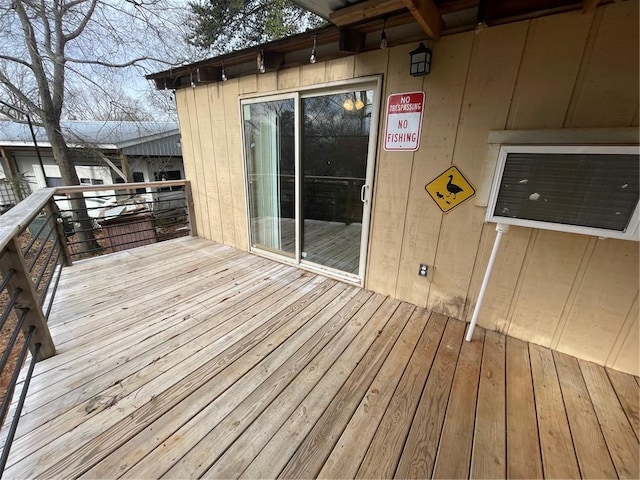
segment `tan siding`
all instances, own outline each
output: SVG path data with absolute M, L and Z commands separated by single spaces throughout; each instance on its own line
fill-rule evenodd
M 619 337 L 620 347 L 617 352 L 614 346 L 615 354 L 608 363 L 615 369 L 638 375 L 640 371 L 640 323 L 638 319 L 640 315 L 637 295 L 635 301 L 629 312 L 626 324 L 629 324 L 627 329 L 623 328 Z
M 440 210 L 428 196 L 424 188 L 425 184 L 450 166 L 452 159 L 456 132 L 471 50 L 475 34 L 471 32 L 462 35 L 445 37 L 437 44 L 434 53 L 438 60 L 438 67 L 425 79 L 423 87 L 426 94 L 426 102 L 421 141 L 421 148 L 415 153 L 402 245 L 398 281 L 395 293 L 396 297 L 426 307 L 431 277 L 421 277 L 417 275 L 419 263 L 433 265 L 435 259 L 439 232 L 443 215 Z
M 211 128 L 212 124 L 211 113 L 208 91 L 216 86 L 212 85 L 204 88 L 196 88 L 194 92 L 198 114 L 198 129 L 200 141 L 201 153 L 201 159 L 203 166 L 204 191 L 207 201 L 209 225 L 209 235 L 207 238 L 222 242 L 223 238 L 221 223 L 222 222 L 221 215 L 217 182 L 217 169 L 216 160 L 214 152 L 214 139 Z M 203 187 L 199 184 L 199 190 Z
M 383 74 L 387 71 L 389 55 L 389 49 L 378 49 L 380 50 L 375 50 L 359 55 L 355 59 L 354 76 L 359 77 L 379 74 Z
M 248 249 L 248 238 L 247 211 L 245 189 L 242 147 L 242 135 L 239 105 L 239 83 L 234 80 L 229 80 L 223 84 L 224 112 L 224 119 L 226 131 L 226 145 L 231 186 L 235 240 L 234 246 L 244 250 Z
M 305 86 L 323 83 L 326 81 L 326 62 L 318 62 L 320 63 L 306 65 L 301 68 L 301 85 Z
M 245 76 L 238 79 L 239 83 L 239 94 L 248 94 L 257 92 L 257 74 Z
M 335 81 L 349 79 L 353 78 L 355 60 L 355 56 L 351 56 L 332 60 L 326 62 L 327 76 L 327 81 Z
M 386 152 L 379 146 L 374 186 L 373 215 L 372 222 L 367 282 L 367 288 L 385 294 L 395 295 L 403 233 L 404 223 L 414 152 Z M 407 75 L 408 52 L 416 47 L 410 44 L 391 48 L 389 55 L 389 68 L 385 84 L 385 92 L 381 99 L 381 109 L 386 108 L 386 98 L 392 93 L 415 91 L 422 89 L 422 78 Z M 384 115 L 382 115 L 379 139 L 379 145 L 383 145 L 384 123 Z
M 485 294 L 485 298 L 478 321 L 483 327 L 506 333 L 514 304 L 514 298 L 522 284 L 522 266 L 530 250 L 531 240 L 535 233 L 532 229 L 512 226 L 503 238 L 498 256 L 495 263 L 491 279 Z M 496 235 L 495 224 L 484 224 L 482 234 L 469 288 L 468 300 L 464 317 L 469 322 L 476 304 L 479 291 L 494 243 Z
M 586 44 L 593 18 L 593 14 L 586 15 L 579 11 L 565 14 L 539 18 L 531 22 L 521 66 L 507 124 L 507 129 L 550 128 L 561 128 L 563 124 Z
M 285 90 L 294 88 L 298 88 L 300 85 L 300 79 L 301 73 L 299 67 L 292 67 L 278 72 L 278 90 Z
M 232 189 L 231 173 L 229 162 L 229 154 L 227 148 L 227 136 L 225 112 L 223 82 L 212 85 L 209 89 L 209 103 L 211 110 L 211 131 L 214 137 L 213 143 L 216 167 L 218 194 L 220 211 L 222 212 L 221 220 L 223 243 L 229 245 L 236 246 L 236 236 L 234 216 L 234 201 Z
M 627 126 L 632 122 L 639 100 L 638 76 L 639 64 L 638 47 L 639 41 L 639 1 L 630 1 L 606 6 L 596 11 L 597 30 L 592 32 L 593 36 L 588 57 L 584 59 L 580 74 L 581 78 L 577 86 L 573 104 L 564 127 L 612 127 Z
M 176 104 L 179 120 L 179 125 L 181 137 L 181 147 L 186 178 L 191 180 L 192 188 L 192 194 L 194 206 L 193 231 L 196 235 L 201 235 L 200 228 L 202 221 L 202 213 L 197 184 L 194 180 L 197 178 L 195 164 L 196 160 L 194 152 L 194 143 L 191 134 L 191 113 L 188 107 L 186 95 L 187 90 L 179 90 L 175 92 L 176 98 Z
M 528 29 L 528 21 L 487 29 L 476 36 L 469 71 L 455 147 L 453 161 L 473 183 L 477 182 L 482 172 L 482 160 L 485 154 L 489 130 L 505 128 L 511 99 Z M 443 217 L 435 262 L 435 269 L 427 306 L 434 310 L 461 319 L 466 304 L 468 291 L 480 239 L 485 210 L 468 202 Z
M 583 235 L 573 235 L 561 232 L 540 230 L 535 233 L 531 243 L 530 253 L 522 272 L 523 282 L 518 292 L 507 333 L 518 338 L 528 337 L 535 343 L 549 347 L 586 250 L 590 238 Z
M 196 89 L 192 88 L 187 88 L 185 93 L 188 109 L 190 113 L 191 122 L 190 126 L 191 136 L 191 140 L 195 162 L 195 182 L 196 188 L 193 189 L 193 194 L 198 197 L 201 213 L 200 222 L 198 226 L 199 235 L 207 238 L 211 238 L 210 227 L 210 220 L 203 163 L 205 161 L 202 150 L 200 130 L 202 104 L 199 109 L 196 99 Z
M 277 72 L 268 72 L 268 73 L 257 75 L 257 91 L 261 93 L 265 93 L 274 92 L 277 90 Z
M 602 364 L 606 361 L 622 329 L 640 288 L 638 276 L 639 253 L 637 242 L 607 239 L 598 241 L 579 289 L 567 322 L 558 342 L 557 349 L 566 353 Z

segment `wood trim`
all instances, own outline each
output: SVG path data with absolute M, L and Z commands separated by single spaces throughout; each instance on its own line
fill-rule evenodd
M 439 40 L 441 36 L 443 28 L 443 21 L 438 8 L 432 0 L 404 0 L 405 5 L 412 14 L 417 22 L 431 39 L 435 40 Z
M 153 188 L 177 186 L 183 186 L 190 182 L 187 180 L 169 180 L 171 181 L 147 182 L 112 184 L 104 185 L 70 186 L 64 186 L 55 188 L 53 195 L 75 193 L 75 192 L 94 191 L 117 190 L 121 190 L 143 188 Z
M 0 217 L 0 249 L 4 249 L 14 236 L 28 226 L 31 221 L 45 206 L 53 196 L 56 190 L 53 188 L 44 188 L 37 191 L 24 200 Z
M 338 27 L 349 25 L 354 23 L 394 12 L 405 8 L 407 3 L 403 0 L 370 0 L 337 10 L 329 15 L 329 21 Z

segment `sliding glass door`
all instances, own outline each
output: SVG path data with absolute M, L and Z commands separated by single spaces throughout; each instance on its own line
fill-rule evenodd
M 373 102 L 373 90 L 363 90 L 326 94 L 302 98 L 302 148 L 301 152 L 302 174 L 302 222 L 301 255 L 304 260 L 356 275 L 359 271 L 364 203 L 362 198 L 366 180 L 369 140 Z
M 295 140 L 294 99 L 284 99 L 274 101 L 248 104 L 243 106 L 243 121 L 244 125 L 250 223 L 252 246 L 291 257 L 295 257 Z
M 378 82 L 360 86 L 337 88 L 331 90 L 302 92 L 273 98 L 245 100 L 242 104 L 251 243 L 252 249 L 287 257 L 296 263 L 356 281 L 363 280 L 366 252 L 375 141 L 371 133 L 376 131 Z

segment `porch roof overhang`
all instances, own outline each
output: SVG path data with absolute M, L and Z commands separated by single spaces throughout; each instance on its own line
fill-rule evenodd
M 293 0 L 296 4 L 319 15 L 329 21 L 328 25 L 299 34 L 151 74 L 145 77 L 154 82 L 157 89 L 176 89 L 221 81 L 223 67 L 227 78 L 240 77 L 257 73 L 256 58 L 262 53 L 267 71 L 273 71 L 307 64 L 315 36 L 318 59 L 329 60 L 361 53 L 379 48 L 380 33 L 384 27 L 390 45 L 427 39 L 436 41 L 442 36 L 469 30 L 479 25 L 493 26 L 573 10 L 591 11 L 601 4 L 609 3 L 614 0 L 363 0 Z

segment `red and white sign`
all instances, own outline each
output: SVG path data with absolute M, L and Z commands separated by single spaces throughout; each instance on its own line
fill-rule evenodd
M 387 103 L 385 136 L 384 143 L 384 149 L 388 151 L 415 151 L 419 148 L 425 99 L 425 93 L 421 91 L 389 95 Z

